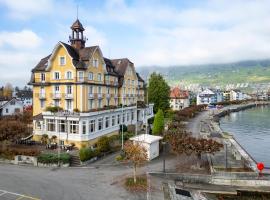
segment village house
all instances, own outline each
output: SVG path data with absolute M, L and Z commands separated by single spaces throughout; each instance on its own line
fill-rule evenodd
M 115 59 L 105 58 L 99 46 L 95 46 L 85 47 L 86 39 L 84 35 L 84 28 L 78 18 L 71 27 L 72 32 L 69 38 L 70 45 L 63 42 L 57 43 L 51 54 L 41 59 L 40 61 L 32 71 L 32 75 L 29 84 L 33 86 L 33 113 L 34 117 L 33 124 L 33 140 L 40 140 L 43 134 L 47 134 L 50 138 L 54 135 L 60 138 L 60 144 L 64 145 L 73 143 L 78 147 L 94 145 L 100 136 L 118 134 L 120 124 L 131 125 L 136 125 L 139 123 L 146 123 L 148 119 L 154 116 L 153 111 L 153 104 L 144 105 L 145 82 L 136 72 L 134 63 L 127 58 Z M 48 107 L 59 107 L 64 110 L 56 113 L 48 111 Z M 142 107 L 137 107 L 137 102 L 141 102 Z
M 170 94 L 170 107 L 174 110 L 180 110 L 182 109 L 190 106 L 190 102 L 189 93 L 187 90 L 182 90 L 178 87 L 175 87 L 171 89 Z
M 243 100 L 244 100 L 244 95 L 240 90 L 236 89 L 232 90 L 230 92 L 230 101 Z
M 201 92 L 197 94 L 197 105 L 206 104 L 212 104 L 220 102 L 224 101 L 223 100 L 223 94 L 220 90 L 208 89 L 208 88 L 206 89 Z
M 13 115 L 18 113 L 23 112 L 23 103 L 15 98 L 10 99 L 12 100 L 1 100 L 0 103 L 0 116 L 6 116 Z

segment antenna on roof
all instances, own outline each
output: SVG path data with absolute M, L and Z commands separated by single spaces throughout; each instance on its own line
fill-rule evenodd
M 78 19 L 78 14 L 79 6 L 77 4 L 77 21 Z

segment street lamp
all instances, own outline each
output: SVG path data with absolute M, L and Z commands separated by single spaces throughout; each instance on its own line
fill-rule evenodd
M 165 163 L 166 165 L 165 160 L 165 158 L 166 154 L 165 156 L 166 150 L 166 144 L 168 144 L 164 141 L 162 141 L 163 149 L 163 172 L 164 174 L 166 172 L 165 167 Z

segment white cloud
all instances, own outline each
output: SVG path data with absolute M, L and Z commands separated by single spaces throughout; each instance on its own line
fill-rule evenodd
M 44 57 L 43 51 L 41 48 L 42 40 L 37 34 L 30 30 L 24 30 L 16 32 L 5 32 L 7 31 L 0 32 L 0 67 L 1 71 L 0 76 L 0 85 L 6 84 L 5 83 L 10 81 L 13 85 L 18 84 L 16 85 L 26 84 L 30 77 L 30 73 L 32 68 L 36 65 L 40 58 Z
M 133 3 L 131 7 L 123 1 L 107 1 L 105 8 L 106 15 L 96 15 L 100 23 L 119 23 L 135 27 L 143 33 L 140 38 L 135 41 L 140 44 L 139 49 L 133 49 L 132 40 L 128 50 L 123 52 L 131 57 L 136 65 L 166 65 L 200 64 L 209 63 L 229 62 L 249 59 L 256 59 L 269 58 L 270 54 L 270 14 L 269 16 L 270 1 L 263 0 L 259 1 L 243 0 L 237 0 L 232 2 L 225 0 L 210 0 L 206 1 L 202 4 L 184 8 L 179 8 L 166 5 L 154 4 L 140 3 Z M 124 49 L 124 44 L 120 44 Z
M 10 46 L 17 49 L 23 49 L 21 48 L 31 49 L 39 47 L 42 42 L 42 40 L 37 34 L 30 30 L 23 30 L 19 32 L 5 32 L 7 31 L 0 32 L 0 47 L 2 47 L 6 45 L 7 47 L 11 47 Z
M 15 19 L 19 19 L 24 20 L 31 18 L 38 15 L 50 14 L 50 10 L 52 10 L 53 6 L 53 1 L 51 0 L 0 0 L 0 3 L 4 5 L 8 8 L 9 12 L 9 16 Z
M 91 26 L 85 26 L 87 27 L 83 27 L 85 28 L 85 32 L 84 34 L 88 40 L 87 39 L 87 44 L 94 45 L 98 45 L 102 47 L 105 47 L 107 43 L 107 40 L 105 34 L 103 32 L 99 31 L 93 27 Z

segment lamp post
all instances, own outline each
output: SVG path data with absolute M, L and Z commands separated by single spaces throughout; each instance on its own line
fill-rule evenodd
M 166 165 L 165 160 L 165 155 L 166 151 L 165 153 L 166 149 L 166 142 L 164 141 L 162 141 L 163 149 L 163 173 L 165 173 L 166 172 L 165 167 L 165 163 Z
M 121 137 L 122 151 L 124 148 L 124 144 L 123 131 L 123 127 L 124 123 L 123 122 L 124 116 L 123 103 L 124 103 L 123 98 L 123 93 L 122 95 L 122 118 L 120 119 L 122 123 L 121 130 Z

